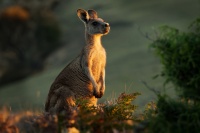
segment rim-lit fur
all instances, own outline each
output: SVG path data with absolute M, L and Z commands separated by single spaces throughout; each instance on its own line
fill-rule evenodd
M 105 76 L 106 56 L 106 52 L 104 48 L 101 43 L 101 39 L 102 35 L 107 35 L 110 29 L 110 25 L 103 20 L 104 19 L 99 18 L 95 10 L 90 10 L 86 11 L 82 9 L 78 9 L 77 12 L 78 17 L 84 22 L 85 28 L 85 34 L 86 44 L 83 48 L 80 54 L 70 63 L 65 67 L 57 77 L 51 86 L 46 102 L 45 107 L 45 112 L 55 113 L 59 113 L 63 111 L 67 111 L 70 113 L 72 113 L 71 107 L 75 105 L 75 99 L 81 97 L 89 100 L 91 105 L 97 105 L 97 98 L 101 98 L 103 96 L 105 89 Z

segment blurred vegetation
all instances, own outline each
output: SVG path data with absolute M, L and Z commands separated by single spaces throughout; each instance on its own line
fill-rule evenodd
M 120 131 L 131 129 L 133 130 L 133 122 L 139 119 L 134 113 L 136 112 L 137 106 L 132 103 L 137 97 L 137 96 L 141 94 L 137 93 L 130 93 L 132 94 L 121 93 L 117 99 L 114 99 L 110 101 L 108 101 L 104 104 L 100 104 L 97 108 L 93 106 L 92 107 L 87 105 L 87 101 L 81 100 L 79 100 L 77 104 L 79 105 L 78 114 L 76 120 L 77 122 L 75 126 L 78 129 L 82 132 L 86 132 L 90 131 L 91 132 L 106 133 L 112 132 L 113 129 Z
M 150 111 L 153 112 L 153 116 L 150 112 L 146 120 L 150 123 L 148 124 L 147 128 L 147 132 L 145 133 L 158 133 L 156 132 L 163 133 L 197 133 L 199 132 L 200 122 L 199 124 L 200 118 L 200 106 L 199 102 L 198 104 L 191 103 L 191 101 L 180 100 L 176 100 L 172 99 L 167 96 L 160 96 L 162 95 L 158 96 L 158 100 L 156 105 L 157 109 L 154 111 Z
M 151 46 L 154 48 L 156 53 L 160 59 L 163 66 L 163 69 L 161 75 L 165 77 L 166 79 L 166 84 L 169 82 L 173 83 L 177 89 L 181 96 L 181 97 L 191 99 L 196 101 L 200 101 L 200 90 L 199 92 L 200 86 L 200 44 L 200 19 L 195 20 L 190 26 L 190 31 L 186 33 L 184 32 L 179 31 L 178 29 L 167 26 L 164 26 L 160 28 L 161 33 L 160 34 L 158 38 L 153 42 Z
M 133 132 L 133 126 L 137 123 L 143 119 L 136 114 L 137 110 L 137 106 L 132 103 L 140 93 L 130 93 L 132 94 L 121 93 L 117 99 L 113 99 L 97 106 L 97 107 L 92 106 L 88 106 L 87 100 L 81 99 L 77 100 L 77 104 L 74 108 L 77 112 L 73 119 L 76 121 L 74 125 L 72 125 L 82 133 L 90 132 L 101 133 L 110 133 L 116 131 L 128 131 Z M 17 132 L 46 133 L 57 133 L 66 132 L 66 125 L 67 121 L 66 117 L 70 117 L 63 114 L 52 116 L 47 114 L 35 113 L 29 111 L 18 113 L 12 114 L 8 109 L 4 108 L 5 109 L 0 110 L 0 132 L 13 133 L 11 132 L 19 133 Z
M 45 1 L 39 2 L 41 1 L 18 0 L 11 2 L 7 5 L 5 4 L 0 13 L 0 61 L 0 86 L 5 84 L 25 77 L 38 71 L 42 69 L 44 64 L 44 60 L 57 48 L 61 45 L 60 40 L 60 35 L 61 33 L 59 25 L 55 16 L 52 11 L 53 6 L 57 0 Z M 6 2 L 1 1 L 2 5 Z
M 166 95 L 157 94 L 158 98 L 156 105 L 157 106 L 155 111 L 149 113 L 146 118 L 149 122 L 148 129 L 147 133 L 157 133 L 155 132 L 164 133 L 198 133 L 200 125 L 199 120 L 200 122 L 200 83 L 200 53 L 199 55 L 200 47 L 199 48 L 200 40 L 200 19 L 196 19 L 190 26 L 190 31 L 186 32 L 180 32 L 178 29 L 169 27 L 167 26 L 161 27 L 161 32 L 156 40 L 150 45 L 155 49 L 156 55 L 160 58 L 163 68 L 161 75 L 166 78 L 166 83 L 170 82 L 178 89 L 176 89 L 180 97 L 176 99 L 173 99 Z

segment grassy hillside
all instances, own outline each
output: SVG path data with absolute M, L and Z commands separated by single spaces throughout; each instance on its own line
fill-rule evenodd
M 60 5 L 57 8 L 55 12 L 62 27 L 63 35 L 62 40 L 65 45 L 48 58 L 46 69 L 42 72 L 37 74 L 22 81 L 5 86 L 0 88 L 0 106 L 6 105 L 10 105 L 12 109 L 37 108 L 42 109 L 50 86 L 53 81 L 58 74 L 64 67 L 71 60 L 79 53 L 84 44 L 84 27 L 76 15 L 76 11 L 78 8 L 91 9 L 95 9 L 101 17 L 111 25 L 111 32 L 107 36 L 103 37 L 103 44 L 107 51 L 106 86 L 106 92 L 101 101 L 103 101 L 108 98 L 113 97 L 117 94 L 124 91 L 130 91 L 128 92 L 137 91 L 142 93 L 142 94 L 137 101 L 141 106 L 154 98 L 154 94 L 145 87 L 140 81 L 146 81 L 151 87 L 160 88 L 162 79 L 153 80 L 152 77 L 160 72 L 161 67 L 159 61 L 153 56 L 152 51 L 148 48 L 148 44 L 152 42 L 145 37 L 146 32 L 153 38 L 154 38 L 156 27 L 166 24 L 172 26 L 185 30 L 187 30 L 186 26 L 198 16 L 200 11 L 200 0 L 194 0 L 190 1 L 186 0 L 178 0 L 174 1 L 170 0 L 165 0 L 161 1 L 157 0 L 148 1 L 148 0 L 143 1 L 135 0 L 133 1 L 129 0 L 125 1 L 121 0 L 117 1 L 112 0 L 102 1 L 95 1 L 89 0 L 87 1 L 62 1 Z M 173 89 L 169 93 L 173 94 Z

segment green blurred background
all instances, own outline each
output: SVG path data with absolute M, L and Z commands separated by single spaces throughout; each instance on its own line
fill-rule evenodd
M 78 8 L 89 9 L 95 9 L 98 13 L 99 17 L 103 18 L 106 22 L 110 23 L 111 31 L 107 36 L 104 36 L 102 41 L 107 53 L 106 82 L 106 90 L 105 95 L 98 101 L 101 102 L 115 98 L 120 92 L 140 92 L 142 95 L 138 97 L 136 103 L 142 107 L 150 101 L 155 99 L 155 94 L 151 91 L 142 83 L 143 81 L 154 88 L 160 91 L 164 91 L 162 86 L 163 82 L 162 78 L 152 79 L 155 75 L 159 74 L 161 67 L 159 60 L 153 55 L 153 51 L 149 48 L 149 44 L 156 38 L 156 30 L 159 26 L 166 25 L 176 27 L 187 32 L 187 25 L 191 23 L 194 19 L 200 16 L 200 0 L 194 0 L 120 0 L 116 1 L 112 0 L 99 1 L 89 0 L 85 1 L 71 0 L 45 0 L 42 2 L 38 0 L 0 0 L 0 8 L 1 13 L 0 18 L 0 83 L 0 106 L 9 106 L 13 110 L 20 110 L 27 109 L 42 110 L 51 84 L 62 69 L 73 59 L 77 56 L 84 45 L 84 26 L 75 13 Z M 168 87 L 167 91 L 171 96 L 175 96 L 173 87 Z

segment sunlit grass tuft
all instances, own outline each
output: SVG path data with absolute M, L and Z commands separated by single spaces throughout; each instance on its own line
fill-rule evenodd
M 133 131 L 133 125 L 137 123 L 141 120 L 141 117 L 135 113 L 138 107 L 132 103 L 140 93 L 133 93 L 127 94 L 122 92 L 117 98 L 113 100 L 109 100 L 104 103 L 97 106 L 88 106 L 88 102 L 86 100 L 82 99 L 77 100 L 77 105 L 73 108 L 78 112 L 73 118 L 75 121 L 74 125 L 71 125 L 81 132 L 96 132 L 100 133 L 118 131 L 124 131 L 128 130 Z M 16 133 L 29 133 L 27 132 L 36 133 L 60 133 L 66 131 L 67 116 L 61 114 L 57 116 L 58 115 L 51 115 L 41 112 L 23 111 L 16 113 L 11 112 L 8 108 L 5 107 L 0 110 L 0 132 L 11 133 L 15 132 Z

